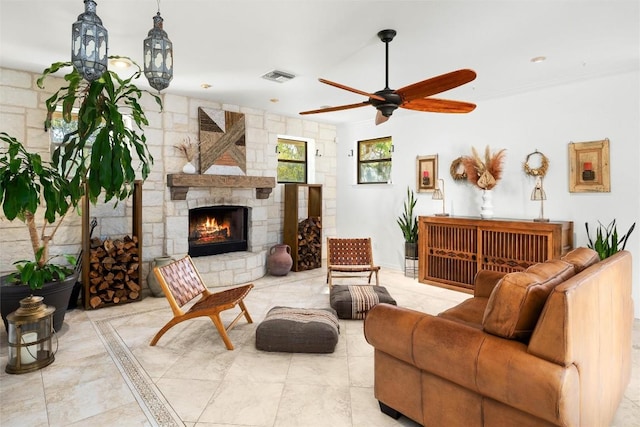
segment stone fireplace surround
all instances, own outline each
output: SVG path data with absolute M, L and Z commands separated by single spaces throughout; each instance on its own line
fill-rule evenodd
M 207 285 L 213 287 L 234 285 L 248 282 L 258 279 L 266 274 L 266 260 L 268 249 L 268 212 L 271 202 L 267 199 L 256 199 L 254 189 L 224 188 L 212 188 L 207 190 L 190 191 L 185 201 L 166 201 L 174 214 L 166 216 L 165 222 L 167 255 L 171 256 L 177 259 L 186 255 L 188 251 L 188 231 L 189 209 L 204 207 L 215 205 L 224 206 L 244 206 L 248 208 L 248 250 L 193 258 L 195 264 Z

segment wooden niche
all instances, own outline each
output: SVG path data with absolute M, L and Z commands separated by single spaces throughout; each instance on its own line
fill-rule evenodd
M 141 217 L 142 203 L 142 181 L 135 181 L 134 186 L 132 209 L 132 234 L 119 238 L 110 238 L 90 237 L 97 222 L 91 225 L 89 221 L 90 213 L 89 202 L 86 196 L 83 203 L 82 232 L 82 272 L 83 302 L 85 309 L 95 309 L 107 306 L 137 301 L 141 299 L 142 279 L 141 275 L 142 245 L 142 221 Z
M 285 184 L 284 213 L 283 242 L 291 247 L 291 254 L 293 261 L 292 271 L 300 271 L 320 268 L 322 261 L 322 225 L 321 221 L 322 209 L 322 184 Z

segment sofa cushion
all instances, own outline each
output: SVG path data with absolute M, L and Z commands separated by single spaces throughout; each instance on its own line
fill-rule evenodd
M 364 319 L 367 313 L 371 308 L 379 303 L 385 303 L 394 305 L 398 305 L 386 288 L 382 286 L 358 285 L 332 285 L 330 292 L 330 304 L 332 308 L 336 310 L 338 318 L 343 319 Z
M 522 272 L 515 272 L 507 274 L 495 287 L 489 298 L 483 319 L 483 329 L 487 332 L 508 339 L 516 339 L 523 342 L 528 342 L 549 294 L 553 288 L 575 274 L 574 265 L 557 259 L 534 265 Z
M 485 310 L 489 299 L 485 297 L 474 297 L 468 299 L 457 305 L 438 314 L 438 316 L 452 320 L 462 322 L 475 328 L 482 329 L 482 323 Z
M 584 247 L 580 247 L 571 251 L 560 259 L 573 265 L 575 269 L 575 274 L 579 273 L 583 270 L 596 263 L 600 261 L 598 253 L 594 250 L 589 248 Z
M 257 349 L 270 352 L 324 353 L 333 353 L 339 338 L 339 323 L 334 310 L 329 308 L 322 308 L 314 309 L 277 306 L 270 309 L 265 318 L 256 329 L 255 345 Z

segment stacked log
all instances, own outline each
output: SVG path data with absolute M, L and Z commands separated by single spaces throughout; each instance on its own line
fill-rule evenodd
M 137 237 L 126 236 L 122 239 L 107 239 L 103 241 L 98 238 L 92 238 L 90 248 L 89 291 L 89 305 L 95 309 L 105 305 L 116 304 L 134 301 L 140 299 L 141 291 L 139 269 L 140 263 Z
M 297 271 L 309 270 L 321 267 L 322 257 L 322 238 L 321 234 L 322 229 L 321 222 L 319 217 L 310 217 L 303 220 L 298 223 L 298 250 Z

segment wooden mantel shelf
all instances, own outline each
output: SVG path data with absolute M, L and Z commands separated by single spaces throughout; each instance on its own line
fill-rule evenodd
M 267 199 L 276 184 L 275 177 L 251 176 L 229 175 L 194 174 L 167 174 L 167 186 L 170 187 L 171 195 L 171 200 L 185 200 L 190 187 L 206 187 L 229 188 L 256 188 L 256 199 Z

